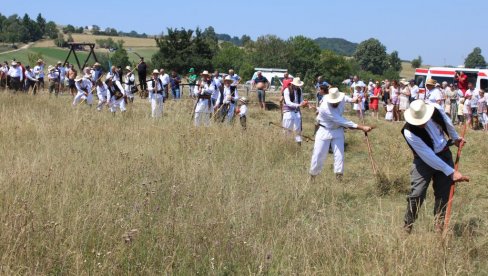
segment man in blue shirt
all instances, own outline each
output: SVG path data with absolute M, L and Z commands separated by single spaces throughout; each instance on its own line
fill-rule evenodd
M 176 101 L 176 99 L 180 99 L 180 88 L 181 78 L 177 75 L 176 71 L 173 70 L 171 74 L 170 81 L 172 92 L 173 97 Z

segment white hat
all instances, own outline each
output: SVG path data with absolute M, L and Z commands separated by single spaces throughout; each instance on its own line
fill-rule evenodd
M 43 60 L 42 59 L 38 59 L 37 62 L 38 63 L 43 63 Z
M 58 61 L 57 64 L 62 64 L 62 62 L 60 61 Z
M 412 125 L 417 126 L 422 125 L 428 122 L 434 112 L 435 107 L 433 105 L 427 104 L 422 100 L 416 100 L 411 103 L 409 108 L 404 112 L 404 117 L 407 122 L 408 123 Z
M 303 84 L 303 80 L 302 82 L 299 77 L 296 77 L 296 79 L 295 77 L 291 83 L 292 85 L 300 87 L 303 86 L 304 82 Z
M 83 78 L 79 75 L 75 78 L 75 82 L 81 81 Z
M 199 75 L 208 75 L 206 76 L 210 75 L 208 71 L 206 70 L 205 70 Z
M 55 69 L 55 67 L 51 65 L 48 66 L 48 71 L 51 71 Z
M 228 75 L 224 78 L 224 82 L 233 82 L 234 80 L 230 77 L 232 76 Z
M 242 97 L 238 100 L 241 102 L 245 104 L 249 103 L 248 102 L 248 99 L 246 97 Z
M 130 66 L 126 66 L 125 69 L 130 71 L 131 69 L 131 67 Z
M 329 103 L 333 104 L 341 102 L 344 98 L 345 94 L 346 93 L 340 92 L 338 88 L 330 88 L 329 91 L 329 93 L 324 96 L 326 101 Z
M 154 69 L 152 73 L 153 74 L 159 74 L 159 71 L 156 69 Z
M 16 61 L 12 61 L 11 65 L 13 66 L 17 65 L 17 62 Z

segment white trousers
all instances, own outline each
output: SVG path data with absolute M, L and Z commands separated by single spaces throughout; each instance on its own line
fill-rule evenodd
M 78 92 L 73 101 L 73 106 L 77 105 L 79 103 L 83 100 L 86 100 L 87 104 L 92 105 L 93 103 L 93 94 L 89 92 L 87 97 L 84 92 Z
M 207 127 L 210 126 L 211 113 L 199 112 L 195 112 L 194 124 L 197 128 L 198 127 L 203 125 Z
M 134 98 L 134 94 L 132 92 L 132 85 L 125 84 L 125 91 L 128 98 Z
M 107 100 L 107 96 L 106 94 L 104 95 L 99 93 L 100 94 L 97 94 L 98 97 L 98 101 L 97 110 L 100 111 L 102 110 L 104 104 L 107 103 L 108 99 Z
M 336 132 L 332 139 L 321 139 L 318 137 L 320 129 L 316 134 L 313 152 L 311 160 L 311 164 L 309 173 L 314 176 L 318 175 L 322 170 L 327 157 L 330 146 L 332 144 L 332 149 L 334 156 L 334 173 L 339 174 L 343 174 L 344 170 L 344 134 L 342 128 L 341 131 L 343 133 Z
M 298 142 L 302 142 L 301 131 L 301 118 L 297 116 L 286 116 L 287 114 L 285 113 L 283 118 L 282 125 L 285 128 L 290 130 L 286 131 L 287 133 L 292 134 L 292 130 L 295 134 L 295 141 Z
M 151 115 L 153 118 L 157 118 L 162 117 L 163 109 L 163 97 L 161 94 L 153 93 L 152 93 L 150 101 L 151 101 Z
M 125 102 L 124 98 L 123 97 L 117 100 L 115 97 L 112 97 L 111 101 L 110 102 L 110 111 L 112 112 L 116 112 L 117 107 L 119 108 L 121 112 L 122 112 L 126 111 Z

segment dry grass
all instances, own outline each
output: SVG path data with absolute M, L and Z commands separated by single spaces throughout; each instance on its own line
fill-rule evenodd
M 306 182 L 312 144 L 307 142 L 300 148 L 282 136 L 281 131 L 267 126 L 267 121 L 279 121 L 277 111 L 261 113 L 252 102 L 248 132 L 242 132 L 239 127 L 215 127 L 196 129 L 189 124 L 192 101 L 168 102 L 163 120 L 151 120 L 148 101 L 137 99 L 124 116 L 97 112 L 86 107 L 71 108 L 69 96 L 50 98 L 46 95 L 29 96 L 0 93 L 0 144 L 2 151 L 0 168 L 0 274 L 44 274 L 127 274 L 160 275 L 165 273 L 188 275 L 254 274 L 393 275 L 487 274 L 488 240 L 486 232 L 487 180 L 484 152 L 488 150 L 484 133 L 470 133 L 462 164 L 463 171 L 472 176 L 472 183 L 460 185 L 454 206 L 453 226 L 457 227 L 447 247 L 432 230 L 432 191 L 412 235 L 406 236 L 401 229 L 406 194 L 396 193 L 381 197 L 377 196 L 375 180 L 370 170 L 362 133 L 347 131 L 346 172 L 344 182 L 338 184 L 333 177 L 330 158 L 323 173 L 313 185 Z M 408 175 L 411 154 L 399 134 L 400 125 L 378 122 L 379 128 L 370 135 L 378 165 L 389 179 Z M 304 128 L 307 135 L 312 133 L 312 113 L 307 111 Z

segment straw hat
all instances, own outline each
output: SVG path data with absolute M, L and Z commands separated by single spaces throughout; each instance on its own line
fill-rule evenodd
M 295 77 L 291 83 L 292 85 L 300 87 L 303 86 L 304 82 L 303 84 L 303 80 L 302 82 L 299 77 L 296 77 L 296 79 Z
M 126 66 L 125 68 L 126 70 L 131 71 L 131 67 L 130 66 Z
M 405 85 L 405 86 L 409 84 L 410 83 L 405 80 L 403 80 L 399 82 L 404 85 Z
M 101 66 L 101 64 L 97 62 L 95 62 L 93 66 L 93 67 L 100 66 Z
M 206 76 L 210 75 L 208 71 L 206 70 L 205 70 L 199 75 Z
M 345 94 L 342 92 L 340 92 L 338 88 L 330 88 L 329 91 L 329 93 L 324 96 L 326 101 L 329 103 L 333 104 L 341 102 L 344 98 Z
M 75 79 L 75 82 L 78 82 L 82 80 L 83 78 L 81 76 L 77 76 Z
M 43 63 L 43 60 L 42 59 L 38 59 L 37 62 L 38 63 Z
M 51 65 L 48 66 L 48 71 L 51 71 L 55 69 L 56 68 Z
M 159 74 L 159 71 L 156 69 L 154 69 L 152 73 L 153 74 Z
M 242 97 L 238 100 L 241 102 L 245 104 L 249 103 L 248 102 L 248 99 L 246 97 Z
M 11 65 L 13 66 L 17 65 L 17 62 L 16 61 L 12 61 Z
M 233 81 L 233 80 L 229 75 L 224 78 L 224 83 L 227 82 L 228 82 L 232 83 Z
M 432 116 L 434 112 L 435 107 L 433 105 L 427 104 L 422 100 L 414 100 L 410 105 L 410 106 L 404 113 L 405 120 L 410 124 L 415 126 L 419 126 L 424 124 L 428 122 Z
M 435 86 L 436 82 L 434 79 L 429 78 L 429 80 L 428 78 L 425 84 L 426 85 L 430 85 Z
M 60 61 L 57 62 L 58 65 L 63 63 Z

